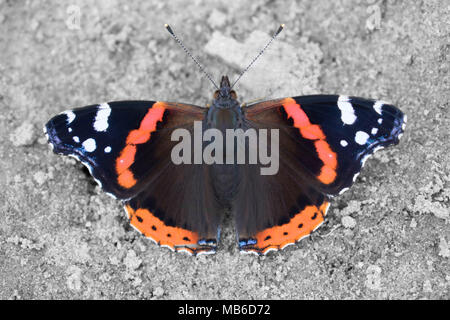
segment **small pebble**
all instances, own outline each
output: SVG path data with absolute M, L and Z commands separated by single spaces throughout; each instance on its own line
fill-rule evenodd
M 33 144 L 36 139 L 36 134 L 35 129 L 32 123 L 25 121 L 19 127 L 14 130 L 12 134 L 10 134 L 10 139 L 11 143 L 15 146 L 28 146 Z
M 42 186 L 45 182 L 47 180 L 47 176 L 44 172 L 40 171 L 39 171 L 35 173 L 34 172 L 33 178 L 38 185 L 38 186 Z
M 160 297 L 164 295 L 164 289 L 160 287 L 158 287 L 154 289 L 153 294 L 156 297 Z
M 445 258 L 450 258 L 450 248 L 448 243 L 444 237 L 442 237 L 440 238 L 439 247 L 439 256 L 441 256 Z
M 141 265 L 142 261 L 136 254 L 134 250 L 129 250 L 123 262 L 127 268 L 127 269 L 132 270 L 136 270 Z
M 356 220 L 350 216 L 343 216 L 341 220 L 342 225 L 346 228 L 353 229 L 356 225 Z

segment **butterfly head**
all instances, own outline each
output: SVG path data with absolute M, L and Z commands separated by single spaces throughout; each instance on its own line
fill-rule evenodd
M 223 103 L 228 102 L 231 100 L 235 100 L 237 99 L 237 95 L 235 91 L 231 89 L 230 81 L 229 80 L 227 76 L 222 76 L 222 77 L 219 90 L 216 90 L 214 94 L 214 100 L 220 104 L 225 104 Z

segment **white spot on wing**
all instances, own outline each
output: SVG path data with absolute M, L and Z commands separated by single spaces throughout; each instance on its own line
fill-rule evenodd
M 323 220 L 321 223 L 316 226 L 308 236 L 310 236 L 312 232 L 313 232 L 320 228 L 324 222 Z M 325 212 L 324 217 L 326 214 Z
M 371 155 L 372 154 L 368 154 L 364 156 L 361 161 L 361 165 L 363 168 L 367 160 Z
M 346 124 L 350 125 L 354 123 L 356 119 L 356 115 L 354 114 L 354 110 L 352 105 L 350 102 L 350 98 L 346 96 L 339 96 L 337 104 L 341 112 L 341 119 L 344 124 Z
M 240 253 L 243 254 L 253 254 L 259 256 L 259 253 L 257 251 L 251 250 L 240 250 Z
M 379 118 L 378 121 L 379 124 L 382 124 L 383 120 L 382 118 Z
M 111 113 L 111 109 L 109 105 L 106 103 L 102 103 L 98 108 L 97 115 L 96 113 L 95 121 L 93 125 L 95 130 L 100 132 L 102 131 L 106 131 L 109 125 L 108 123 L 108 119 Z
M 346 147 L 348 144 L 349 143 L 345 140 L 341 140 L 340 142 L 341 146 Z
M 106 153 L 110 153 L 111 152 L 111 148 L 112 147 L 109 146 L 105 147 L 104 152 Z
M 376 135 L 378 131 L 378 128 L 372 128 L 371 133 L 372 135 Z
M 156 240 L 149 236 L 144 236 L 148 239 L 151 240 L 154 244 L 158 244 L 158 242 Z M 142 232 L 134 226 L 135 225 L 130 224 L 135 230 L 142 234 Z M 173 252 L 176 249 L 169 247 Z
M 126 215 L 126 218 L 129 219 L 130 219 L 130 216 L 125 206 L 123 208 Z
M 282 250 L 283 250 L 287 247 L 295 244 L 295 240 L 294 242 L 290 242 L 285 244 L 286 245 L 280 246 L 281 251 Z
M 103 188 L 101 181 L 97 179 L 94 177 L 93 176 L 94 179 L 101 189 Z
M 173 252 L 175 252 L 175 249 L 169 245 L 159 245 L 163 248 L 167 248 L 171 250 Z
M 384 103 L 381 101 L 376 101 L 373 106 L 373 108 L 377 113 L 381 115 L 382 113 L 382 107 Z
M 68 132 L 72 132 L 72 128 L 69 127 L 68 130 Z
M 182 248 L 175 250 L 178 252 L 182 252 L 188 254 L 190 256 L 194 255 L 193 254 L 192 252 L 186 249 Z
M 210 250 L 208 251 L 201 251 L 197 253 L 197 256 L 204 255 L 216 254 L 215 253 L 217 252 L 214 250 Z
M 96 178 L 95 177 L 93 173 L 93 169 L 89 163 L 81 160 L 79 156 L 74 154 L 69 154 L 69 156 L 74 158 L 81 162 L 88 170 L 90 174 L 98 185 L 99 185 L 100 188 L 102 188 L 102 183 Z
M 355 142 L 361 145 L 364 145 L 367 141 L 369 137 L 369 135 L 365 132 L 361 131 L 357 131 L 355 137 Z
M 329 202 L 326 206 L 325 211 L 324 209 L 323 215 L 326 216 L 329 208 L 330 207 L 330 203 Z
M 382 149 L 384 149 L 384 147 L 382 146 L 378 146 L 373 149 L 373 150 L 370 154 L 366 154 L 362 159 L 361 161 L 361 165 L 363 168 L 368 158 L 376 152 Z M 358 175 L 354 176 L 353 181 L 355 181 L 357 176 Z
M 95 151 L 96 147 L 96 141 L 92 138 L 88 138 L 90 139 L 85 140 L 82 144 L 84 148 L 87 152 L 91 152 Z
M 106 192 L 105 192 L 107 195 L 114 199 L 117 199 L 116 196 L 115 197 L 112 193 Z
M 79 143 L 80 141 L 78 136 L 74 136 L 73 139 L 76 143 Z
M 75 113 L 72 111 L 67 111 L 63 112 L 67 117 L 67 124 L 69 124 L 73 122 L 73 121 L 76 117 Z
M 265 255 L 267 255 L 269 252 L 274 251 L 278 251 L 278 249 L 272 248 L 268 248 L 270 249 L 265 249 L 267 250 L 262 253 Z
M 299 242 L 304 239 L 309 237 L 311 235 L 309 234 L 305 235 L 304 235 L 300 237 L 297 239 L 296 238 L 296 242 Z

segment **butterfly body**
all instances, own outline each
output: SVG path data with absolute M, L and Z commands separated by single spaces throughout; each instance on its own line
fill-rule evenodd
M 214 94 L 214 99 L 207 111 L 205 118 L 205 123 L 203 127 L 204 131 L 211 129 L 218 129 L 224 138 L 227 130 L 244 129 L 244 117 L 239 103 L 236 98 L 236 94 L 231 90 L 229 81 L 227 76 L 223 76 L 220 84 L 220 88 Z M 223 208 L 231 208 L 233 200 L 237 192 L 239 181 L 239 167 L 235 162 L 231 164 L 227 164 L 225 152 L 220 163 L 216 163 L 209 166 L 209 173 L 215 196 Z M 227 150 L 226 142 L 224 139 L 222 149 Z
M 380 148 L 397 143 L 405 127 L 406 116 L 394 106 L 378 101 L 345 96 L 319 95 L 283 98 L 241 107 L 227 77 L 222 77 L 221 84 L 209 108 L 159 101 L 126 101 L 110 102 L 67 111 L 52 118 L 43 128 L 55 153 L 73 156 L 85 164 L 103 190 L 122 201 L 131 225 L 161 246 L 195 255 L 215 252 L 219 238 L 221 221 L 226 209 L 233 211 L 240 250 L 245 253 L 265 254 L 294 243 L 307 236 L 323 223 L 331 199 L 351 186 L 368 156 Z M 276 170 L 268 174 L 261 174 L 269 164 L 262 161 L 255 163 L 238 163 L 236 154 L 239 148 L 235 143 L 229 149 L 234 152 L 230 159 L 225 152 L 212 163 L 205 163 L 203 153 L 214 139 L 204 139 L 211 128 L 225 137 L 228 130 L 254 130 L 259 143 L 267 131 L 265 149 L 279 144 L 279 155 Z M 184 162 L 172 161 L 183 135 L 189 135 L 190 157 L 182 151 Z M 194 136 L 197 124 L 201 124 L 202 139 L 197 141 Z M 252 146 L 248 139 L 243 145 L 247 159 Z M 201 154 L 195 153 L 195 145 L 200 144 Z M 222 145 L 224 151 L 230 142 L 224 139 Z

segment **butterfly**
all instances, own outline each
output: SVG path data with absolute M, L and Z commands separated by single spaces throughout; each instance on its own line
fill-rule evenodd
M 95 180 L 106 193 L 122 201 L 128 218 L 133 227 L 159 245 L 178 252 L 185 252 L 194 255 L 215 253 L 220 236 L 220 224 L 227 209 L 234 213 L 238 244 L 241 252 L 262 255 L 295 243 L 309 235 L 323 223 L 332 198 L 342 193 L 351 186 L 360 172 L 366 159 L 377 150 L 398 143 L 404 131 L 407 118 L 397 107 L 385 102 L 341 95 L 313 95 L 282 98 L 245 105 L 240 104 L 227 76 L 223 76 L 210 106 L 206 108 L 188 104 L 158 101 L 120 101 L 103 103 L 66 111 L 55 116 L 46 123 L 44 131 L 55 153 L 75 157 L 87 167 Z M 261 175 L 262 164 L 224 162 L 220 163 L 174 163 L 173 158 L 174 149 L 180 144 L 174 137 L 175 132 L 194 134 L 196 123 L 202 125 L 201 133 L 213 129 L 220 133 L 230 130 L 276 130 L 278 138 L 278 161 L 276 174 Z M 194 149 L 195 140 L 182 152 L 184 157 Z M 209 145 L 203 140 L 200 147 L 203 151 Z M 244 142 L 244 147 L 250 144 L 249 139 Z

